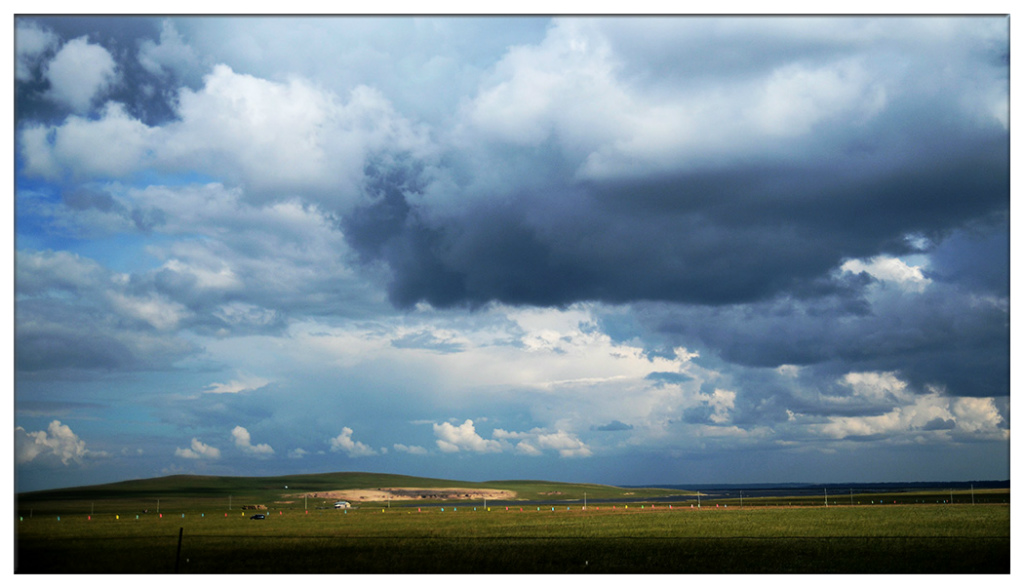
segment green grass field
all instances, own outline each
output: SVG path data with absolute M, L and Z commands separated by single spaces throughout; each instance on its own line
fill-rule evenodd
M 141 488 L 133 483 L 96 492 L 66 491 L 20 495 L 16 533 L 17 573 L 492 573 L 1008 573 L 1010 568 L 1009 491 L 976 493 L 973 505 L 968 494 L 955 494 L 955 504 L 944 504 L 939 493 L 862 496 L 828 507 L 799 499 L 771 499 L 787 507 L 764 506 L 770 499 L 702 505 L 655 503 L 604 503 L 586 508 L 553 501 L 547 506 L 484 507 L 476 502 L 424 508 L 409 504 L 385 506 L 366 504 L 350 511 L 305 509 L 303 503 L 271 504 L 282 481 L 262 479 L 244 496 L 246 479 L 217 479 L 213 485 L 171 478 L 173 488 L 150 481 Z M 265 520 L 250 520 L 251 511 L 228 510 L 222 491 L 239 492 L 239 498 L 262 499 L 270 512 Z M 514 485 L 540 493 L 557 486 L 563 498 L 580 488 L 543 482 L 487 482 L 479 486 L 507 488 Z M 614 495 L 624 489 L 588 485 L 587 496 L 594 490 Z M 373 486 L 400 485 L 368 477 Z M 155 510 L 155 495 L 161 495 L 160 517 Z M 438 481 L 437 487 L 450 486 L 451 481 Z M 421 478 L 410 484 L 423 487 Z

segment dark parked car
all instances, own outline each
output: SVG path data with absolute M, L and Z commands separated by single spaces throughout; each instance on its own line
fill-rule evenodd
M 251 515 L 250 519 L 257 520 L 262 520 L 266 518 L 265 515 L 261 514 L 256 514 L 252 516 Z

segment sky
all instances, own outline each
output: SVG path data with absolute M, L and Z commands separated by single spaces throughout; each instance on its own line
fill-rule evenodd
M 1006 17 L 25 17 L 14 18 L 14 465 L 18 492 L 178 474 L 253 476 L 364 470 L 464 480 L 531 479 L 614 484 L 817 483 L 1009 479 L 1010 290 L 1009 21 Z

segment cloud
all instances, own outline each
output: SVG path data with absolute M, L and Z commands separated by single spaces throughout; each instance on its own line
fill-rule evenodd
M 80 465 L 88 458 L 108 457 L 108 452 L 90 450 L 86 448 L 86 443 L 82 440 L 67 426 L 54 419 L 49 425 L 47 430 L 30 432 L 19 426 L 15 428 L 16 452 L 16 462 L 20 465 L 38 461 L 59 460 L 61 464 L 67 466 L 73 463 Z
M 231 432 L 236 447 L 240 449 L 247 454 L 259 456 L 267 456 L 271 455 L 275 452 L 270 445 L 263 443 L 252 446 L 250 433 L 244 427 L 236 426 Z
M 485 439 L 477 434 L 472 420 L 468 419 L 462 424 L 456 427 L 447 422 L 433 425 L 437 446 L 443 452 L 449 453 L 463 451 L 470 451 L 482 453 L 497 452 L 502 451 L 502 445 L 499 441 Z
M 238 380 L 232 380 L 227 383 L 212 383 L 204 389 L 204 393 L 215 394 L 237 394 L 243 392 L 249 392 L 257 390 L 269 384 L 270 380 L 258 377 L 246 375 Z
M 172 72 L 180 76 L 185 76 L 199 66 L 199 58 L 194 49 L 185 42 L 172 21 L 166 20 L 162 22 L 159 43 L 146 38 L 140 43 L 137 58 L 143 68 L 154 75 L 163 77 Z
M 183 306 L 154 292 L 135 292 L 125 276 L 111 272 L 90 259 L 62 251 L 23 251 L 17 251 L 16 286 L 20 299 L 16 312 L 19 327 L 17 337 L 19 370 L 36 371 L 71 369 L 104 370 L 113 368 L 135 370 L 167 365 L 195 351 L 195 345 L 169 332 L 190 314 Z
M 911 266 L 896 257 L 879 256 L 866 261 L 856 259 L 847 261 L 840 266 L 841 270 L 856 274 L 861 273 L 866 273 L 879 280 L 895 283 L 908 292 L 922 292 L 932 280 L 924 276 L 921 266 Z
M 395 305 L 478 306 L 494 300 L 512 304 L 563 305 L 583 300 L 622 303 L 651 300 L 717 306 L 799 296 L 831 287 L 829 275 L 844 261 L 908 252 L 908 234 L 940 235 L 968 221 L 1007 209 L 1008 154 L 1005 129 L 999 121 L 966 120 L 958 83 L 909 84 L 910 70 L 892 68 L 890 56 L 867 51 L 872 27 L 855 27 L 856 43 L 815 37 L 816 60 L 798 60 L 799 51 L 782 49 L 767 63 L 744 27 L 668 20 L 633 29 L 607 19 L 557 20 L 542 43 L 514 47 L 482 82 L 475 99 L 463 110 L 460 129 L 440 142 L 444 166 L 397 161 L 376 175 L 382 197 L 344 216 L 347 241 L 368 260 L 386 263 L 393 273 L 389 293 Z M 706 53 L 673 60 L 701 73 L 667 79 L 647 70 L 664 58 L 653 48 L 676 45 L 679 35 L 698 28 L 712 46 L 729 45 L 761 66 L 714 77 L 699 65 Z M 1005 66 L 996 65 L 1005 46 L 993 43 L 992 23 L 950 23 L 965 45 L 952 59 L 953 67 L 992 91 L 1006 91 Z M 933 45 L 902 42 L 900 28 L 887 21 L 877 23 L 887 44 L 909 61 L 931 69 Z M 928 140 L 937 134 L 958 139 L 943 146 Z M 909 115 L 923 103 L 936 116 Z M 783 35 L 769 23 L 773 41 L 784 47 Z M 939 113 L 950 113 L 949 125 L 933 125 Z M 960 197 L 967 192 L 979 195 L 977 201 Z M 975 58 L 984 73 L 973 73 Z
M 288 451 L 288 458 L 293 459 L 301 459 L 310 453 L 302 448 L 296 448 Z
M 354 441 L 351 437 L 354 431 L 346 426 L 338 436 L 330 439 L 330 447 L 332 452 L 344 451 L 350 457 L 363 457 L 377 455 L 378 452 L 362 442 Z
M 860 403 L 875 407 L 877 413 L 864 416 L 829 416 L 824 424 L 808 424 L 809 428 L 827 437 L 838 439 L 872 439 L 881 436 L 900 439 L 922 434 L 995 439 L 1006 438 L 1010 431 L 1001 427 L 1003 420 L 992 398 L 959 398 L 946 396 L 941 389 L 932 388 L 920 393 L 914 390 L 893 373 L 868 373 L 847 373 L 838 383 L 852 391 L 852 396 L 825 396 L 825 402 L 831 404 Z
M 197 438 L 193 438 L 189 448 L 175 448 L 174 456 L 189 459 L 196 459 L 215 460 L 221 457 L 220 450 L 216 448 L 201 442 Z
M 588 457 L 592 455 L 592 451 L 587 444 L 583 442 L 574 435 L 561 430 L 554 433 L 538 434 L 536 437 L 536 443 L 540 448 L 557 450 L 560 456 L 564 458 L 579 457 Z
M 44 75 L 51 85 L 46 95 L 53 101 L 66 106 L 78 113 L 87 112 L 95 98 L 105 92 L 117 79 L 117 68 L 113 57 L 103 46 L 89 43 L 88 37 L 83 36 L 67 42 L 46 65 Z
M 931 283 L 872 281 L 860 287 L 852 282 L 850 291 L 807 299 L 785 297 L 769 301 L 711 309 L 673 305 L 638 305 L 638 320 L 666 338 L 666 344 L 706 349 L 705 356 L 713 352 L 728 362 L 744 366 L 776 368 L 783 365 L 820 366 L 827 371 L 840 364 L 857 371 L 899 371 L 919 388 L 941 381 L 951 394 L 969 396 L 999 396 L 1008 388 L 1009 353 L 1008 308 L 1002 305 L 1003 297 L 982 296 L 961 285 L 931 279 Z M 833 283 L 842 284 L 841 277 Z
M 402 444 L 395 443 L 393 446 L 395 450 L 404 453 L 415 455 L 425 455 L 429 452 L 424 448 L 420 446 L 409 446 Z
M 58 179 L 66 173 L 81 177 L 121 177 L 140 168 L 152 155 L 153 130 L 127 114 L 124 104 L 109 101 L 102 109 L 100 118 L 96 119 L 71 115 L 59 127 L 30 126 L 22 130 L 22 153 L 26 161 L 25 172 L 52 179 Z M 108 149 L 97 150 L 94 146 L 99 143 L 109 145 Z
M 180 93 L 178 112 L 181 123 L 165 128 L 160 156 L 169 165 L 191 166 L 243 181 L 252 194 L 265 194 L 280 191 L 330 191 L 334 203 L 357 198 L 364 162 L 370 153 L 385 149 L 420 149 L 425 141 L 418 130 L 396 113 L 380 93 L 368 87 L 354 88 L 347 103 L 302 79 L 294 78 L 282 84 L 235 72 L 225 65 L 217 65 L 205 79 L 205 86 L 197 92 L 185 89 Z
M 380 92 L 362 85 L 350 91 L 347 102 L 304 79 L 295 78 L 279 83 L 236 72 L 224 64 L 215 66 L 199 90 L 181 88 L 175 104 L 176 121 L 153 127 L 127 114 L 123 105 L 108 102 L 99 120 L 71 117 L 57 125 L 34 125 L 22 132 L 23 152 L 27 160 L 26 173 L 52 178 L 68 175 L 79 177 L 121 177 L 143 170 L 208 172 L 237 185 L 244 185 L 249 198 L 265 201 L 278 198 L 281 193 L 301 193 L 345 209 L 362 199 L 363 168 L 371 156 L 387 153 L 411 153 L 424 158 L 431 148 L 425 132 L 399 115 Z M 85 147 L 99 143 L 110 144 L 111 149 L 98 152 Z M 89 94 L 75 111 L 84 113 L 93 95 Z M 89 45 L 105 53 L 102 47 Z
M 599 426 L 592 426 L 590 430 L 599 431 L 618 431 L 633 430 L 634 427 L 618 420 L 614 420 L 607 424 Z
M 434 432 L 437 437 L 436 443 L 442 452 L 450 453 L 462 451 L 469 451 L 479 453 L 496 453 L 514 448 L 516 453 L 533 456 L 541 455 L 543 449 L 557 450 L 561 457 L 587 457 L 593 454 L 590 447 L 573 434 L 560 430 L 552 433 L 540 428 L 536 428 L 528 432 L 512 432 L 497 428 L 493 432 L 494 439 L 485 439 L 477 433 L 472 420 L 467 419 L 463 424 L 457 427 L 448 423 L 434 424 Z M 511 440 L 518 441 L 513 446 Z
M 78 19 L 35 17 L 17 23 L 16 348 L 19 416 L 40 415 L 40 397 L 64 408 L 47 419 L 135 408 L 167 423 L 216 431 L 258 421 L 277 450 L 330 440 L 331 451 L 288 450 L 318 470 L 342 453 L 372 456 L 426 452 L 465 473 L 470 463 L 500 471 L 514 461 L 530 472 L 585 475 L 587 461 L 557 459 L 600 455 L 608 481 L 657 470 L 666 459 L 735 457 L 722 471 L 752 471 L 804 451 L 868 452 L 879 447 L 941 448 L 972 468 L 982 447 L 1000 452 L 1008 431 L 1009 325 L 1008 40 L 1006 18 L 882 18 L 250 19 Z M 100 48 L 116 63 L 58 100 L 60 39 L 67 59 L 77 49 Z M 309 406 L 343 411 L 353 428 L 395 435 L 373 449 Z M 436 448 L 393 442 L 415 438 L 412 422 L 432 423 Z M 103 404 L 79 401 L 129 371 L 133 383 L 108 389 Z M 233 453 L 238 459 L 259 447 L 249 439 Z M 444 423 L 436 415 L 479 415 Z M 246 393 L 274 382 L 274 394 Z
M 15 79 L 19 82 L 33 81 L 36 77 L 36 69 L 44 56 L 59 45 L 59 37 L 51 30 L 33 21 L 17 20 L 15 34 L 15 48 L 16 60 Z

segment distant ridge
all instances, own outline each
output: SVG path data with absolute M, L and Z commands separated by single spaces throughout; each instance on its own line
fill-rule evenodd
M 833 489 L 867 489 L 892 490 L 913 488 L 920 489 L 952 488 L 957 489 L 973 487 L 977 489 L 1010 488 L 1010 480 L 976 480 L 974 481 L 945 481 L 911 482 L 833 483 L 758 483 L 736 484 L 656 484 L 645 486 L 621 486 L 625 488 L 635 488 L 651 487 L 673 489 L 719 489 L 723 490 L 758 489 L 766 490 L 777 489 L 820 489 L 824 488 Z
M 356 489 L 411 488 L 431 489 L 452 488 L 508 490 L 522 500 L 542 499 L 574 500 L 586 497 L 611 499 L 635 495 L 636 488 L 625 489 L 609 485 L 568 483 L 534 480 L 509 480 L 474 482 L 383 473 L 355 472 L 333 472 L 259 477 L 212 476 L 184 474 L 116 482 L 96 485 L 25 492 L 16 494 L 19 500 L 76 500 L 108 498 L 114 496 L 125 499 L 155 498 L 173 496 L 198 499 L 220 496 L 245 496 L 263 501 L 282 500 L 304 494 L 317 494 Z M 663 488 L 645 488 L 641 496 L 660 497 L 678 493 L 678 490 Z

